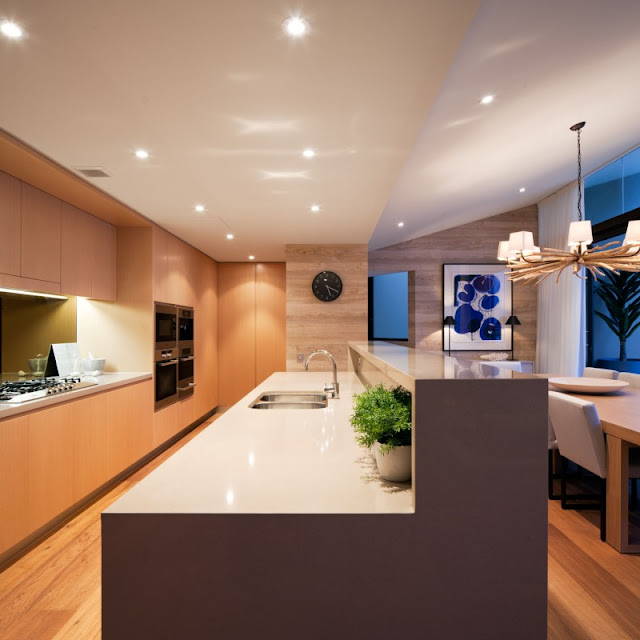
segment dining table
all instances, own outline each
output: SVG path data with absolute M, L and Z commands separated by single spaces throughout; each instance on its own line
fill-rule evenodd
M 640 541 L 629 542 L 629 503 L 628 492 L 629 470 L 629 448 L 635 446 L 640 446 L 640 388 L 626 387 L 613 393 L 599 394 L 591 394 L 570 392 L 570 395 L 593 403 L 597 410 L 606 439 L 607 462 L 606 505 L 606 542 L 622 553 L 640 553 Z M 554 388 L 550 385 L 551 390 L 562 391 Z

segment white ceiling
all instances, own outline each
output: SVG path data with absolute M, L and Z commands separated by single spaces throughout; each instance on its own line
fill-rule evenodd
M 567 127 L 579 120 L 588 120 L 583 133 L 583 169 L 590 171 L 640 142 L 638 62 L 640 58 L 640 2 L 633 0 L 397 0 L 308 0 L 295 6 L 273 0 L 83 1 L 1 0 L 0 17 L 12 17 L 26 28 L 29 37 L 19 42 L 0 39 L 0 127 L 66 167 L 103 166 L 112 177 L 89 181 L 218 260 L 283 260 L 286 243 L 367 243 L 376 248 L 535 202 L 575 178 L 575 136 Z M 284 35 L 280 22 L 293 12 L 306 16 L 312 28 L 309 37 L 295 42 Z M 132 156 L 136 147 L 148 148 L 152 156 L 144 162 Z M 496 93 L 494 104 L 482 107 L 478 100 L 487 93 Z M 304 147 L 313 147 L 318 155 L 310 160 L 300 157 Z M 205 216 L 194 213 L 195 203 L 207 205 Z M 322 206 L 318 214 L 308 212 L 314 202 Z M 229 230 L 237 236 L 232 242 L 224 239 Z

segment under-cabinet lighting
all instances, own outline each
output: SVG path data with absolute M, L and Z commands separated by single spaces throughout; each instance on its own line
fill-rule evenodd
M 0 288 L 0 293 L 7 293 L 32 297 L 39 297 L 53 299 L 67 300 L 69 298 L 67 296 L 45 293 L 5 288 Z

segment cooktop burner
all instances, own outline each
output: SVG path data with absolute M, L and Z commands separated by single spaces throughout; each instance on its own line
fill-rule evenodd
M 52 395 L 93 386 L 98 383 L 94 381 L 84 380 L 78 377 L 46 377 L 48 378 L 32 379 L 0 383 L 0 402 L 15 403 L 22 403 Z

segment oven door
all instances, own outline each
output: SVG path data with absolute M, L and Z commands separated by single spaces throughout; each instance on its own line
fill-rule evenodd
M 187 344 L 192 345 L 194 338 L 194 313 L 192 308 L 182 308 L 178 307 L 178 339 L 181 345 Z
M 178 387 L 179 399 L 182 399 L 193 394 L 195 385 L 194 378 L 194 355 L 184 356 L 179 358 L 178 367 Z
M 178 366 L 178 358 L 157 361 L 155 365 L 155 409 L 156 411 L 178 401 L 178 386 L 177 382 Z
M 174 306 L 156 303 L 155 306 L 155 349 L 170 349 L 176 347 L 177 337 L 177 308 Z

